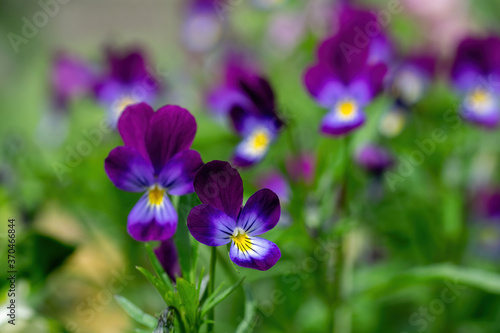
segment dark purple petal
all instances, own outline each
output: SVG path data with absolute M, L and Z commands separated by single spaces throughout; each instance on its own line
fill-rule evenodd
M 158 180 L 162 187 L 167 188 L 168 193 L 174 195 L 183 195 L 194 192 L 193 182 L 196 174 L 203 164 L 199 152 L 192 150 L 186 150 L 177 154 L 168 161 L 158 176 Z
M 126 146 L 132 147 L 138 150 L 141 155 L 145 160 L 150 161 L 145 144 L 145 137 L 149 122 L 155 111 L 150 106 L 145 103 L 141 103 L 139 104 L 131 105 L 124 110 L 118 121 L 118 130 Z
M 244 230 L 249 236 L 255 236 L 266 232 L 274 228 L 280 219 L 281 211 L 279 198 L 274 192 L 268 189 L 261 189 L 255 193 L 250 197 L 242 210 L 238 220 L 238 226 Z
M 170 158 L 182 151 L 189 149 L 194 139 L 197 127 L 195 119 L 187 110 L 175 105 L 168 105 L 159 109 L 150 119 L 145 138 L 146 146 L 151 161 L 155 169 L 157 175 L 163 168 Z
M 166 273 L 167 273 L 171 280 L 175 281 L 177 276 L 181 276 L 181 268 L 179 263 L 178 252 L 174 242 L 172 238 L 161 242 L 159 247 L 154 250 L 156 256 L 162 265 Z
M 361 110 L 357 110 L 352 117 L 346 120 L 341 118 L 335 108 L 328 113 L 324 117 L 321 124 L 321 131 L 326 134 L 336 136 L 343 135 L 363 125 L 365 118 L 364 112 Z
M 231 167 L 228 162 L 220 161 L 211 161 L 203 166 L 197 174 L 194 181 L 194 185 L 195 191 L 203 204 L 209 205 L 222 211 L 235 220 L 240 212 L 243 199 L 243 185 L 242 180 L 237 170 Z
M 326 65 L 318 64 L 308 69 L 304 76 L 304 82 L 311 95 L 317 100 L 318 104 L 324 107 L 329 107 L 333 106 L 344 93 L 344 85 Z
M 274 266 L 281 257 L 281 253 L 277 245 L 270 241 L 256 237 L 250 237 L 250 249 L 246 250 L 241 250 L 236 246 L 234 242 L 231 244 L 230 253 L 230 259 L 236 264 L 242 267 L 250 268 L 258 270 L 265 271 Z
M 246 109 L 251 107 L 251 103 L 239 90 L 232 88 L 222 87 L 212 91 L 207 97 L 207 104 L 212 113 L 219 117 L 223 117 L 227 116 L 230 112 L 233 106 L 238 105 L 242 105 L 242 107 Z
M 150 163 L 144 160 L 136 149 L 129 147 L 120 146 L 113 149 L 105 160 L 105 170 L 109 178 L 115 186 L 124 191 L 137 192 L 142 192 L 144 191 L 155 182 L 153 169 Z
M 218 209 L 208 205 L 200 205 L 193 208 L 190 212 L 187 219 L 187 226 L 192 236 L 198 241 L 208 246 L 217 246 L 224 245 L 230 242 L 233 233 L 236 227 L 236 221 Z
M 128 232 L 135 240 L 144 242 L 151 241 L 161 241 L 171 238 L 175 233 L 177 226 L 177 213 L 170 200 L 166 194 L 164 193 L 160 203 L 151 203 L 149 197 L 149 193 L 145 193 L 133 208 L 128 217 L 128 224 L 127 226 Z

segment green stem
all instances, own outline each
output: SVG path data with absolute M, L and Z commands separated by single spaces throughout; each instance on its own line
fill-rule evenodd
M 208 288 L 208 295 L 212 295 L 215 289 L 215 282 L 216 264 L 217 252 L 216 247 L 212 247 L 211 250 L 210 270 L 209 274 L 210 278 Z M 208 316 L 208 318 L 209 322 L 207 326 L 207 332 L 209 333 L 214 332 L 214 324 L 213 322 L 215 318 L 215 309 L 213 308 L 209 311 Z
M 349 308 L 345 305 L 345 300 L 348 295 L 350 287 L 349 280 L 352 275 L 352 264 L 347 252 L 346 244 L 347 240 L 341 233 L 337 238 L 338 244 L 335 259 L 335 266 L 333 286 L 331 310 L 332 321 L 331 324 L 331 332 L 336 333 L 346 333 L 350 332 L 350 325 L 351 317 Z M 345 219 L 349 216 L 349 171 L 350 165 L 349 142 L 349 135 L 344 140 L 344 162 L 343 183 L 338 204 L 338 208 L 340 219 L 340 223 L 345 223 Z

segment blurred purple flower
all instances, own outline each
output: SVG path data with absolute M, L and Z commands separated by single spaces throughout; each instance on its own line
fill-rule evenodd
M 357 48 L 368 48 L 368 56 L 367 60 L 368 64 L 375 64 L 381 62 L 387 64 L 393 60 L 394 54 L 394 47 L 375 11 L 356 7 L 346 1 L 342 1 L 338 6 L 334 22 L 338 22 L 337 34 L 346 34 L 352 37 L 345 41 L 346 45 Z
M 391 153 L 383 147 L 371 144 L 368 144 L 359 149 L 355 157 L 356 163 L 366 170 L 375 175 L 379 176 L 386 170 L 394 164 L 394 159 Z
M 488 220 L 500 220 L 500 189 L 492 187 L 486 187 L 478 190 L 474 197 L 474 209 L 477 215 L 482 218 Z
M 174 195 L 185 195 L 194 191 L 193 180 L 196 173 L 203 164 L 199 153 L 189 149 L 196 133 L 196 122 L 193 116 L 186 110 L 178 106 L 170 105 L 162 107 L 156 112 L 144 102 L 127 107 L 118 121 L 118 130 L 124 142 L 124 146 L 120 146 L 113 149 L 105 161 L 105 170 L 109 178 L 115 186 L 122 190 L 132 192 L 145 192 L 128 216 L 128 232 L 135 239 L 139 241 L 166 240 L 174 235 L 177 225 L 177 213 L 167 194 Z
M 281 202 L 284 203 L 288 202 L 289 198 L 290 191 L 290 187 L 288 183 L 283 174 L 277 171 L 273 171 L 259 177 L 258 182 L 258 187 L 270 189 L 272 191 L 277 194 Z
M 95 86 L 95 94 L 97 99 L 107 110 L 109 117 L 110 125 L 115 128 L 122 112 L 130 105 L 142 102 L 153 104 L 156 100 L 159 94 L 161 87 L 159 80 L 151 73 L 147 62 L 143 52 L 138 49 L 133 49 L 123 52 L 107 49 L 107 72 L 99 80 Z
M 161 242 L 159 247 L 154 250 L 156 256 L 162 265 L 165 271 L 173 282 L 176 280 L 176 277 L 181 276 L 181 269 L 178 258 L 178 252 L 174 242 L 172 238 L 170 238 Z
M 498 95 L 500 80 L 500 39 L 494 35 L 486 38 L 467 38 L 462 41 L 458 47 L 451 72 L 451 76 L 452 82 L 457 90 L 464 96 L 461 111 L 463 118 L 472 123 L 483 126 L 487 128 L 496 128 L 500 120 L 500 115 Z
M 52 64 L 51 79 L 51 90 L 54 105 L 57 110 L 67 111 L 70 102 L 74 99 L 79 98 L 91 93 L 95 78 L 96 79 L 94 71 L 91 64 L 76 56 L 64 53 L 57 53 Z
M 316 100 L 319 105 L 329 109 L 321 124 L 321 130 L 324 134 L 336 136 L 345 134 L 361 126 L 365 120 L 365 115 L 363 109 L 380 91 L 387 68 L 384 64 L 368 64 L 369 51 L 367 47 L 352 49 L 348 43 L 352 43 L 355 31 L 349 30 L 340 32 L 322 43 L 318 49 L 318 62 L 307 70 L 304 77 L 305 84 L 309 92 Z
M 233 163 L 239 167 L 249 167 L 262 160 L 266 154 L 270 145 L 275 139 L 284 125 L 277 112 L 275 104 L 275 99 L 273 91 L 267 80 L 261 77 L 253 75 L 251 76 L 240 77 L 238 81 L 238 88 L 243 98 L 233 105 L 230 111 L 230 116 L 235 129 L 243 139 L 236 148 L 233 157 Z
M 243 197 L 243 185 L 242 180 L 237 170 L 231 167 L 229 163 L 221 161 L 212 161 L 203 166 L 198 173 L 194 181 L 195 191 L 203 204 L 193 208 L 188 216 L 187 223 L 190 232 L 196 240 L 208 246 L 219 246 L 231 243 L 229 255 L 231 260 L 239 266 L 261 270 L 267 270 L 274 266 L 282 255 L 277 245 L 267 240 L 255 236 L 262 234 L 274 228 L 280 219 L 280 204 L 278 196 L 269 189 L 262 189 L 253 194 L 242 209 Z
M 314 154 L 307 153 L 303 153 L 295 156 L 288 157 L 286 161 L 286 166 L 287 172 L 292 180 L 292 181 L 297 182 L 303 181 L 307 184 L 310 184 L 314 181 L 316 164 L 316 158 Z
M 390 91 L 398 103 L 405 108 L 413 105 L 419 101 L 424 95 L 432 81 L 435 75 L 436 67 L 436 59 L 434 56 L 425 54 L 417 54 L 406 57 L 393 70 L 390 76 Z
M 222 82 L 208 93 L 206 101 L 210 111 L 218 118 L 220 118 L 228 116 L 234 104 L 251 105 L 251 102 L 241 89 L 240 86 L 240 81 L 244 81 L 254 76 L 257 76 L 258 70 L 256 65 L 251 62 L 246 54 L 236 52 L 232 52 L 225 56 L 222 68 L 223 78 Z
M 223 22 L 225 18 L 221 15 L 228 15 L 220 6 L 230 6 L 230 5 L 212 0 L 193 0 L 186 1 L 187 5 L 182 31 L 182 42 L 189 51 L 199 53 L 207 52 L 214 48 L 222 38 L 223 30 Z

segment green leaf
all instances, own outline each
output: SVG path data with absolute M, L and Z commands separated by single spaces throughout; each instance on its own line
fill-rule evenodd
M 366 290 L 361 292 L 362 295 L 366 295 L 376 297 L 411 286 L 429 282 L 430 281 L 438 281 L 440 282 L 447 281 L 454 286 L 467 286 L 479 289 L 491 293 L 500 295 L 500 275 L 495 273 L 478 269 L 462 267 L 452 264 L 446 263 L 414 268 L 402 273 L 397 274 L 391 278 L 387 279 L 384 283 L 371 287 Z
M 163 267 L 154 253 L 150 243 L 146 243 L 146 250 L 149 258 L 156 273 L 163 283 L 165 289 L 173 292 L 175 289 L 170 278 L 166 272 L 164 271 Z
M 195 284 L 190 283 L 186 280 L 182 278 L 177 278 L 177 289 L 179 293 L 182 303 L 186 311 L 187 317 L 189 321 L 192 325 L 194 327 L 196 323 L 196 319 L 198 306 L 198 291 Z
M 213 308 L 221 302 L 226 298 L 242 284 L 245 278 L 245 276 L 238 281 L 230 287 L 224 291 L 220 293 L 217 291 L 208 297 L 202 308 L 202 315 L 201 313 L 202 318 Z M 219 286 L 218 290 L 219 290 L 221 286 Z
M 122 296 L 115 295 L 115 299 L 117 302 L 131 318 L 144 325 L 149 328 L 154 329 L 157 325 L 157 319 L 149 314 L 145 313 L 138 307 L 126 298 Z
M 178 224 L 175 239 L 175 243 L 178 251 L 180 264 L 183 277 L 190 282 L 194 282 L 194 269 L 192 263 L 192 257 L 191 238 L 187 226 L 187 217 L 191 209 L 194 205 L 193 204 L 195 194 L 180 197 L 177 207 L 178 217 Z
M 144 268 L 136 265 L 136 269 L 143 274 L 148 281 L 153 285 L 164 299 L 167 304 L 168 305 L 172 305 L 174 300 L 168 297 L 169 293 L 164 284 L 160 281 L 158 277 L 155 276 L 150 272 Z M 173 294 L 172 291 L 171 294 Z
M 248 286 L 244 286 L 245 296 L 245 312 L 244 317 L 240 324 L 239 324 L 237 328 L 236 333 L 248 333 L 253 331 L 254 325 L 253 321 L 256 313 L 256 303 L 253 298 L 250 288 Z

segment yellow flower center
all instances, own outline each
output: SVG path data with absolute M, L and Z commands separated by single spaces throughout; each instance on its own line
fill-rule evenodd
M 343 119 L 348 119 L 353 117 L 355 113 L 357 107 L 355 102 L 350 100 L 340 102 L 337 106 L 337 110 L 339 114 L 339 116 Z
M 242 229 L 238 228 L 237 228 L 233 234 L 233 235 L 229 237 L 231 238 L 234 243 L 238 248 L 241 252 L 246 252 L 250 250 L 251 250 L 251 246 L 252 244 L 249 237 Z
M 264 150 L 269 145 L 270 141 L 270 136 L 268 132 L 266 130 L 258 129 L 252 135 L 250 139 L 250 147 L 255 150 L 260 151 Z
M 148 195 L 149 203 L 152 205 L 160 205 L 163 201 L 163 196 L 165 191 L 164 189 L 160 189 L 156 184 L 153 189 L 150 190 Z
M 467 97 L 466 102 L 472 110 L 478 113 L 482 113 L 488 111 L 492 106 L 494 102 L 491 95 L 487 90 L 480 88 L 475 90 Z
M 125 109 L 128 106 L 137 103 L 137 101 L 132 97 L 128 95 L 124 95 L 117 100 L 114 105 L 114 108 L 116 116 L 119 117 Z

